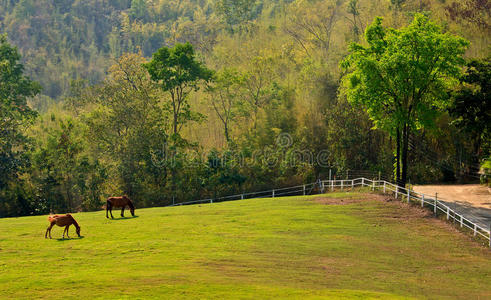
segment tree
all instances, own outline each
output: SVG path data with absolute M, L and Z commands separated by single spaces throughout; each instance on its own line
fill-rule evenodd
M 483 141 L 489 143 L 491 139 L 491 102 L 489 98 L 489 94 L 491 89 L 491 59 L 490 58 L 481 61 L 477 60 L 472 60 L 467 63 L 467 67 L 464 75 L 462 79 L 463 86 L 453 94 L 453 102 L 449 108 L 450 114 L 457 119 L 452 122 L 471 136 L 474 141 L 475 148 L 474 149 L 476 156 L 489 155 L 489 153 L 482 153 L 482 145 Z
M 360 33 L 364 31 L 363 25 L 360 19 L 360 9 L 359 5 L 358 0 L 351 0 L 348 4 L 347 12 L 352 16 L 352 19 L 346 19 L 352 24 L 352 28 L 353 34 L 355 41 L 358 41 L 358 36 L 359 38 Z
M 23 168 L 28 165 L 28 158 L 26 154 L 30 143 L 28 138 L 24 132 L 38 114 L 30 108 L 27 103 L 27 99 L 34 96 L 40 92 L 41 88 L 39 84 L 30 80 L 27 76 L 24 76 L 24 69 L 23 65 L 19 63 L 20 55 L 15 47 L 13 47 L 8 43 L 5 35 L 0 35 L 0 210 L 2 205 L 1 201 L 6 201 L 10 182 L 17 180 Z M 29 213 L 26 211 L 16 213 L 24 214 Z
M 317 51 L 321 51 L 321 56 L 325 61 L 329 57 L 332 44 L 332 36 L 339 14 L 342 1 L 329 0 L 329 1 L 298 2 L 293 8 L 290 19 L 290 25 L 285 28 L 286 32 L 298 43 L 308 56 L 312 56 L 313 52 Z
M 153 54 L 152 60 L 148 63 L 144 64 L 150 75 L 152 80 L 158 83 L 163 91 L 170 95 L 170 101 L 173 119 L 172 126 L 173 133 L 176 137 L 183 125 L 188 121 L 199 119 L 199 115 L 191 111 L 188 101 L 188 96 L 190 92 L 199 90 L 199 82 L 211 80 L 213 72 L 196 59 L 192 45 L 188 43 L 182 44 L 178 43 L 173 48 L 163 47 Z
M 256 134 L 258 119 L 260 110 L 265 108 L 272 100 L 277 92 L 279 87 L 276 81 L 275 81 L 277 74 L 274 70 L 274 58 L 269 56 L 267 57 L 257 56 L 252 59 L 249 70 L 245 73 L 243 82 L 244 82 L 245 95 L 244 99 L 248 104 L 253 117 L 253 126 L 254 134 Z
M 239 113 L 241 89 L 243 83 L 243 79 L 237 71 L 232 69 L 225 69 L 221 72 L 217 73 L 215 80 L 215 85 L 209 87 L 208 89 L 211 99 L 211 103 L 213 108 L 223 125 L 224 129 L 224 135 L 227 142 L 230 142 L 230 124 Z
M 132 0 L 131 3 L 131 7 L 129 11 L 129 15 L 134 19 L 139 20 L 144 20 L 147 15 L 147 6 L 145 0 Z
M 491 27 L 489 23 L 491 12 L 491 5 L 488 1 L 463 0 L 459 1 L 455 1 L 451 3 L 445 7 L 446 12 L 451 19 L 455 21 L 460 22 L 466 21 L 470 24 L 476 24 L 480 29 L 489 34 Z
M 367 29 L 365 36 L 368 46 L 364 46 L 355 43 L 350 46 L 350 54 L 342 61 L 342 66 L 348 73 L 343 79 L 345 90 L 349 101 L 355 105 L 361 105 L 366 109 L 376 128 L 381 128 L 396 137 L 396 178 L 400 184 L 406 184 L 408 167 L 408 141 L 411 131 L 434 125 L 434 116 L 449 105 L 447 90 L 455 84 L 461 73 L 461 66 L 464 62 L 463 55 L 468 45 L 465 39 L 442 32 L 441 28 L 432 22 L 425 15 L 417 14 L 409 26 L 398 30 L 382 27 L 382 18 L 377 18 Z
M 32 155 L 33 171 L 33 180 L 39 188 L 38 197 L 46 202 L 50 211 L 54 212 L 73 211 L 80 203 L 80 186 L 77 186 L 77 182 L 76 177 L 86 177 L 78 170 L 79 158 L 83 148 L 83 144 L 80 138 L 76 134 L 76 126 L 70 118 L 66 122 L 62 120 L 57 121 L 53 114 L 52 123 L 52 127 L 43 129 L 49 134 L 44 144 L 37 145 L 36 150 Z
M 147 71 L 143 66 L 145 59 L 137 54 L 123 54 L 109 70 L 108 78 L 101 84 L 91 88 L 81 95 L 82 101 L 88 103 L 85 107 L 88 111 L 82 117 L 86 124 L 87 132 L 87 138 L 96 157 L 103 158 L 112 168 L 109 172 L 121 192 L 131 195 L 140 196 L 143 189 L 143 178 L 156 183 L 150 190 L 156 193 L 166 185 L 167 163 L 165 157 L 152 157 L 152 153 L 160 152 L 167 140 L 168 134 L 169 106 L 160 101 L 161 91 L 151 79 Z
M 253 20 L 256 6 L 255 3 L 257 2 L 254 0 L 220 0 L 216 2 L 216 11 L 222 18 L 227 25 L 229 30 L 232 31 L 235 26 L 239 26 L 248 21 Z

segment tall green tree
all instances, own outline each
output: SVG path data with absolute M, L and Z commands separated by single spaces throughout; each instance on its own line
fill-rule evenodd
M 197 91 L 200 87 L 199 83 L 208 81 L 212 79 L 213 73 L 197 59 L 192 45 L 188 43 L 182 44 L 178 43 L 173 48 L 163 47 L 153 54 L 152 61 L 143 65 L 148 71 L 153 81 L 157 82 L 161 89 L 170 96 L 170 103 L 172 110 L 173 121 L 172 122 L 172 131 L 174 135 L 178 135 L 183 125 L 189 121 L 199 119 L 200 115 L 191 111 L 188 99 L 189 94 L 193 91 Z
M 24 67 L 19 61 L 21 57 L 17 49 L 9 44 L 5 35 L 0 35 L 0 211 L 4 205 L 2 203 L 8 198 L 13 187 L 9 186 L 13 181 L 17 180 L 22 170 L 28 163 L 28 158 L 26 152 L 29 146 L 29 140 L 25 134 L 25 130 L 33 121 L 37 113 L 30 108 L 27 103 L 27 99 L 34 96 L 40 92 L 41 88 L 39 84 L 30 80 L 24 73 Z M 17 211 L 16 214 L 27 214 L 26 210 L 21 212 Z
M 442 32 L 442 29 L 423 15 L 417 14 L 409 26 L 399 29 L 387 28 L 382 25 L 382 18 L 377 18 L 367 29 L 365 36 L 367 46 L 352 44 L 349 49 L 351 53 L 342 61 L 342 66 L 347 73 L 343 80 L 347 97 L 352 104 L 364 107 L 377 128 L 381 128 L 396 137 L 396 178 L 399 183 L 405 184 L 407 180 L 408 166 L 408 141 L 412 131 L 432 127 L 435 115 L 449 105 L 448 89 L 456 84 L 461 73 L 461 67 L 464 63 L 463 55 L 469 43 L 465 39 Z
M 483 60 L 472 60 L 467 63 L 465 73 L 462 79 L 462 86 L 453 94 L 453 101 L 449 109 L 450 114 L 456 119 L 452 122 L 471 137 L 474 143 L 474 152 L 477 157 L 486 157 L 490 155 L 491 147 L 491 101 L 490 97 L 491 83 L 491 58 Z
M 152 158 L 152 153 L 159 153 L 167 141 L 168 133 L 168 104 L 160 102 L 161 92 L 151 79 L 147 71 L 143 66 L 145 59 L 137 54 L 123 54 L 109 70 L 108 78 L 101 84 L 81 95 L 82 101 L 89 104 L 84 108 L 89 111 L 82 116 L 87 126 L 87 138 L 90 142 L 90 146 L 97 156 L 105 158 L 105 161 L 110 162 L 111 168 L 109 172 L 112 177 L 117 179 L 114 185 L 118 190 L 113 192 L 123 192 L 129 195 L 141 196 L 144 189 L 144 181 L 148 180 L 155 184 L 151 190 L 157 191 L 166 185 L 167 161 L 164 155 Z
M 211 105 L 219 118 L 223 125 L 225 138 L 227 143 L 231 141 L 230 132 L 230 128 L 231 124 L 240 113 L 241 101 L 241 97 L 243 85 L 243 76 L 241 76 L 239 72 L 233 69 L 225 69 L 222 71 L 217 73 L 215 79 L 215 85 L 209 86 L 207 90 L 210 96 Z

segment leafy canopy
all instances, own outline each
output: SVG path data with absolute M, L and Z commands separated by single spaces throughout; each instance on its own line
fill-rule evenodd
M 163 47 L 153 54 L 152 60 L 143 66 L 148 70 L 152 80 L 158 83 L 162 90 L 170 94 L 173 119 L 173 133 L 176 138 L 182 126 L 188 121 L 197 121 L 204 117 L 200 114 L 191 112 L 187 97 L 192 90 L 197 91 L 199 88 L 199 82 L 212 80 L 213 72 L 196 59 L 193 47 L 190 43 L 181 44 L 177 43 L 173 48 Z
M 22 64 L 19 63 L 20 55 L 17 49 L 9 44 L 5 35 L 0 35 L 0 190 L 4 187 L 9 179 L 15 178 L 18 170 L 27 163 L 26 158 L 23 154 L 28 141 L 22 129 L 29 125 L 36 116 L 36 112 L 31 109 L 27 104 L 27 98 L 37 95 L 41 89 L 39 84 L 31 80 L 23 74 L 24 69 Z
M 489 94 L 491 89 L 491 58 L 482 61 L 476 60 L 472 60 L 468 62 L 466 71 L 462 79 L 463 87 L 454 94 L 454 100 L 449 110 L 450 114 L 456 118 L 453 123 L 474 135 L 484 134 L 486 132 L 491 133 L 491 102 L 489 98 Z
M 213 72 L 209 70 L 200 62 L 196 60 L 194 50 L 190 43 L 181 44 L 177 43 L 173 48 L 163 47 L 158 50 L 154 53 L 150 62 L 144 65 L 147 69 L 151 76 L 152 80 L 159 82 L 164 91 L 171 91 L 175 89 L 181 89 L 181 92 L 187 93 L 192 89 L 197 90 L 199 81 L 203 80 L 207 81 L 211 79 Z
M 27 105 L 27 98 L 34 96 L 40 92 L 41 88 L 39 84 L 30 80 L 29 78 L 23 75 L 24 69 L 23 65 L 19 63 L 20 55 L 17 49 L 9 44 L 5 35 L 0 35 L 0 100 L 2 119 L 2 126 L 7 122 L 15 120 L 25 120 L 30 119 L 35 116 L 35 112 L 30 109 Z
M 465 39 L 442 32 L 441 28 L 431 21 L 425 15 L 417 14 L 411 24 L 407 27 L 399 29 L 387 28 L 382 26 L 382 18 L 378 17 L 367 29 L 365 38 L 368 45 L 364 46 L 355 43 L 350 46 L 350 53 L 340 65 L 349 73 L 344 77 L 343 82 L 347 97 L 351 103 L 364 106 L 377 127 L 394 134 L 396 129 L 406 125 L 413 129 L 417 129 L 433 125 L 435 115 L 438 109 L 444 109 L 448 104 L 448 89 L 457 83 L 457 79 L 461 73 L 460 66 L 464 64 L 463 55 L 469 43 Z

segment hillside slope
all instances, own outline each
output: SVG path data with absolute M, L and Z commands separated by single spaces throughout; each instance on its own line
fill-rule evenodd
M 60 298 L 64 297 L 137 298 L 228 298 L 306 298 L 333 298 L 372 297 L 392 299 L 397 297 L 470 299 L 491 297 L 489 281 L 491 277 L 490 251 L 479 246 L 468 237 L 453 230 L 451 226 L 427 216 L 424 212 L 397 202 L 386 202 L 382 196 L 340 193 L 321 196 L 314 196 L 248 200 L 224 203 L 167 208 L 136 209 L 137 218 L 106 220 L 104 212 L 81 213 L 74 215 L 82 227 L 82 239 L 61 240 L 62 228 L 53 228 L 53 240 L 44 239 L 44 232 L 48 224 L 45 216 L 0 219 L 0 288 L 5 298 Z M 71 236 L 76 236 L 72 227 Z
M 33 79 L 40 82 L 44 88 L 43 94 L 55 99 L 68 95 L 71 79 L 84 79 L 93 84 L 101 81 L 114 58 L 125 52 L 141 52 L 147 58 L 160 47 L 178 42 L 190 42 L 206 57 L 211 58 L 214 47 L 231 35 L 230 25 L 243 26 L 250 24 L 270 31 L 279 26 L 279 30 L 272 35 L 272 44 L 286 48 L 284 32 L 294 30 L 283 23 L 299 14 L 309 23 L 315 24 L 319 19 L 317 3 L 325 3 L 323 14 L 328 14 L 331 8 L 335 8 L 335 26 L 332 36 L 333 49 L 331 55 L 339 58 L 345 54 L 346 42 L 352 39 L 351 32 L 354 28 L 361 33 L 376 16 L 384 16 L 397 26 L 404 25 L 416 11 L 429 13 L 452 31 L 472 40 L 470 56 L 488 56 L 489 5 L 460 5 L 464 1 L 420 0 L 398 0 L 398 6 L 393 6 L 394 1 L 350 0 L 298 1 L 251 0 L 241 1 L 211 0 L 200 1 L 192 0 L 120 0 L 116 1 L 94 0 L 79 1 L 25 0 L 2 0 L 0 4 L 0 32 L 7 33 L 13 44 L 19 47 L 26 64 L 26 70 Z M 241 41 L 264 39 L 264 30 L 252 29 Z M 230 53 L 236 50 L 224 44 Z M 243 59 L 235 59 L 235 64 L 240 64 Z

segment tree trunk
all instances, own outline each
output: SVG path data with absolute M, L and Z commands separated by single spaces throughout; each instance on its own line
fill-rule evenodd
M 400 153 L 401 137 L 401 133 L 399 128 L 397 128 L 396 141 L 396 180 L 396 184 L 398 184 L 401 178 L 400 177 Z
M 179 113 L 175 112 L 173 114 L 173 133 L 176 134 L 177 134 L 178 128 L 177 130 L 178 126 L 178 114 Z
M 226 143 L 230 142 L 230 138 L 228 132 L 228 124 L 226 123 L 223 124 L 225 128 L 225 140 L 228 142 Z
M 402 149 L 402 168 L 401 185 L 404 187 L 407 181 L 408 165 L 408 140 L 410 131 L 409 128 L 408 124 L 405 124 L 404 126 L 402 142 L 403 142 Z

